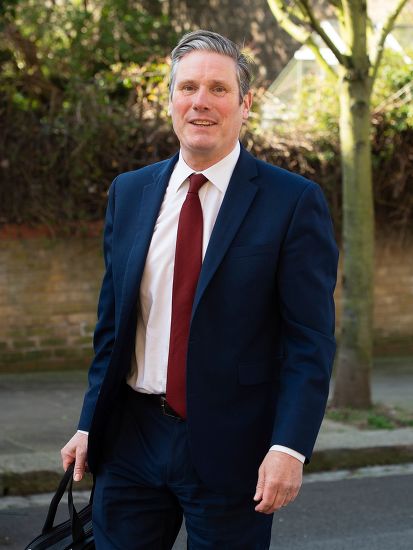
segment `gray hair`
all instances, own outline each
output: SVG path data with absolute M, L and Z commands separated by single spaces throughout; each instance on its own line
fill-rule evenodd
M 252 71 L 254 64 L 251 58 L 241 51 L 240 47 L 229 39 L 217 33 L 207 30 L 197 30 L 184 35 L 172 51 L 171 55 L 170 90 L 170 99 L 172 97 L 175 81 L 177 67 L 181 58 L 194 51 L 208 51 L 228 56 L 234 60 L 236 65 L 236 71 L 239 87 L 240 104 L 251 87 Z

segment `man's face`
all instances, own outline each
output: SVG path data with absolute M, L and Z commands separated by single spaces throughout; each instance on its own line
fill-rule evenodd
M 177 66 L 173 91 L 169 106 L 174 130 L 180 142 L 183 158 L 191 168 L 199 171 L 214 164 L 229 154 L 235 145 L 238 138 L 243 120 L 247 119 L 252 100 L 251 91 L 246 95 L 240 105 L 239 88 L 234 60 L 227 56 L 207 51 L 194 51 L 184 56 L 179 62 Z

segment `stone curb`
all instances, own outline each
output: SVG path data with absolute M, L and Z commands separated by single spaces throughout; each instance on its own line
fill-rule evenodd
M 355 469 L 370 466 L 378 466 L 413 463 L 413 445 L 398 445 L 394 446 L 357 448 L 343 448 L 315 451 L 310 464 L 305 467 L 306 474 L 348 469 Z M 61 472 L 55 469 L 43 469 L 28 471 L 16 471 L 6 470 L 0 471 L 0 496 L 17 496 L 42 493 L 54 492 L 61 477 Z M 85 491 L 90 489 L 92 485 L 92 475 L 86 475 L 84 479 L 76 486 L 76 490 Z
M 382 446 L 359 448 L 342 448 L 314 451 L 310 464 L 306 466 L 305 471 L 309 473 L 332 471 L 342 469 L 354 469 L 369 466 L 379 466 L 409 463 L 413 461 L 413 445 L 397 445 L 393 446 Z
M 53 470 L 40 470 L 36 471 L 16 472 L 0 472 L 0 496 L 20 496 L 43 493 L 54 493 L 62 476 L 63 471 L 60 473 Z M 75 490 L 85 491 L 91 489 L 93 482 L 92 476 L 88 473 L 82 481 L 75 484 Z

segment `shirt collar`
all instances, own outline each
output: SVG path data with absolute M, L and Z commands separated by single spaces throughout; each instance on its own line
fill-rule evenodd
M 240 151 L 240 142 L 237 140 L 235 147 L 229 154 L 218 162 L 211 166 L 201 172 L 213 185 L 217 187 L 220 192 L 225 193 L 234 169 L 239 157 Z M 180 152 L 178 160 L 171 175 L 169 184 L 174 192 L 178 191 L 181 186 L 194 171 L 191 167 L 189 167 L 183 158 L 181 150 Z

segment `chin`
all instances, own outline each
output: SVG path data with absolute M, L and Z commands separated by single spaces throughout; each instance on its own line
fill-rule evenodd
M 216 143 L 214 140 L 210 139 L 207 140 L 203 139 L 195 139 L 188 141 L 188 147 L 190 150 L 199 151 L 204 151 L 206 152 L 212 150 L 216 147 Z

